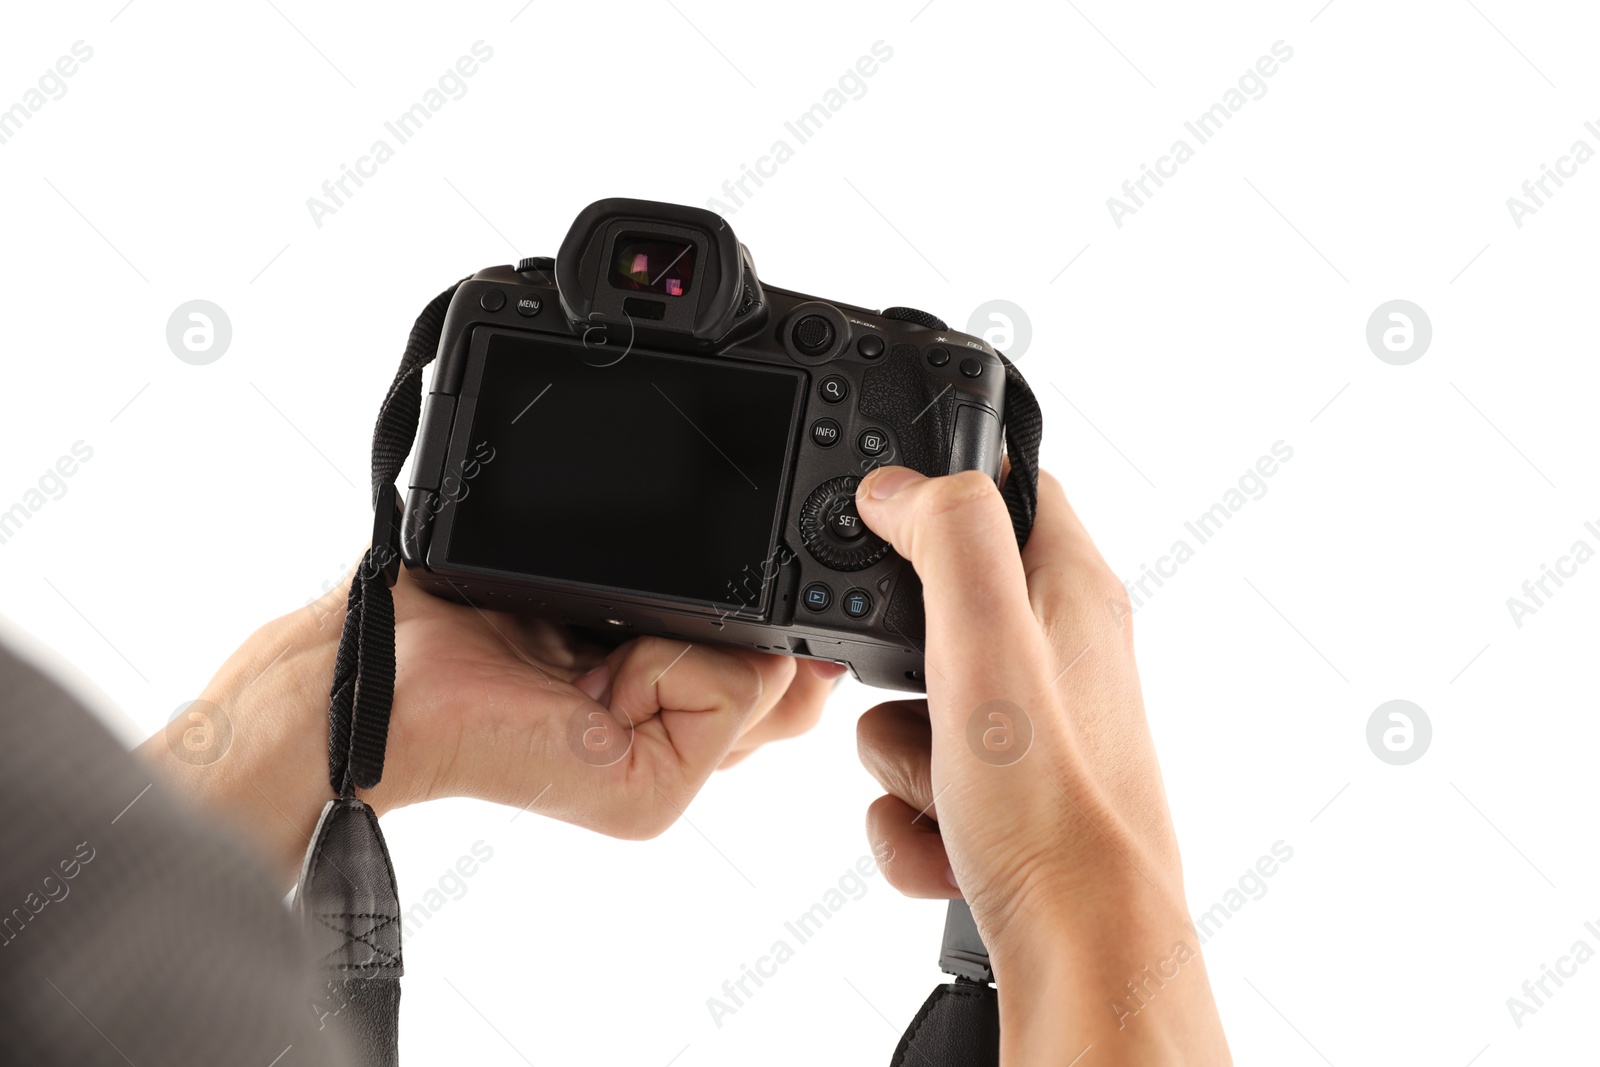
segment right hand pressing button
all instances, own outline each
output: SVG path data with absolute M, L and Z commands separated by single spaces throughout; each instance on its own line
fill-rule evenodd
M 1122 585 L 1106 565 L 1054 479 L 1039 473 L 1037 519 L 1021 552 L 1001 493 L 986 471 L 927 478 L 904 467 L 884 467 L 863 479 L 857 499 L 864 520 L 911 562 L 922 582 L 926 617 L 927 699 L 881 703 L 864 714 L 857 729 L 860 757 L 886 793 L 868 809 L 868 837 L 877 848 L 887 844 L 886 879 L 910 897 L 966 898 L 990 956 L 997 982 L 1004 1066 L 1092 1062 L 1110 1067 L 1231 1062 L 1185 897 L 1178 848 L 1139 687 Z M 1129 996 L 1135 982 L 1157 970 L 1164 976 L 1158 1000 Z

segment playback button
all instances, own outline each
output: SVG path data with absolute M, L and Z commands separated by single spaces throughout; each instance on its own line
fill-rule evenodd
M 831 605 L 833 596 L 831 589 L 826 584 L 818 582 L 810 585 L 805 589 L 802 595 L 803 604 L 809 609 L 816 612 L 824 611 Z

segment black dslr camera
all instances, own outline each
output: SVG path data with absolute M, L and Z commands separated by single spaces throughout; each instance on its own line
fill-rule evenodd
M 878 465 L 899 464 L 935 476 L 966 469 L 1000 477 L 1006 372 L 993 347 L 913 308 L 870 310 L 765 285 L 724 219 L 705 209 L 611 198 L 592 204 L 577 217 L 556 256 L 485 269 L 461 283 L 449 305 L 410 477 L 400 536 L 403 559 L 415 581 L 439 596 L 624 636 L 651 634 L 844 662 L 866 684 L 895 689 L 924 689 L 922 589 L 912 567 L 860 521 L 853 498 L 861 477 Z

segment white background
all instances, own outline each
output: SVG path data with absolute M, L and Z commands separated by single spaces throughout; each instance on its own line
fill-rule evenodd
M 94 455 L 0 552 L 0 603 L 13 622 L 69 659 L 119 706 L 129 743 L 159 728 L 255 625 L 307 602 L 353 563 L 369 525 L 365 486 L 372 415 L 422 303 L 475 268 L 553 251 L 575 212 L 603 195 L 704 203 L 757 158 L 880 39 L 894 55 L 730 220 L 771 282 L 862 304 L 924 306 L 957 324 L 992 297 L 1026 308 L 1033 337 L 1020 362 L 1046 408 L 1045 455 L 1117 572 L 1134 579 L 1280 439 L 1294 456 L 1136 615 L 1144 686 L 1198 917 L 1281 839 L 1294 855 L 1204 948 L 1236 1059 L 1242 1064 L 1537 1064 L 1590 1058 L 1600 963 L 1587 965 L 1518 1029 L 1505 1002 L 1600 919 L 1593 837 L 1597 562 L 1587 565 L 1518 628 L 1505 603 L 1597 522 L 1593 254 L 1600 162 L 1581 169 L 1519 229 L 1505 203 L 1600 118 L 1594 15 L 1581 5 L 1349 0 L 1193 5 L 892 3 L 780 7 L 716 2 L 372 6 L 100 0 L 7 9 L 0 45 L 0 106 L 10 106 L 79 39 L 94 55 L 0 152 L 7 332 L 0 509 L 13 505 L 80 439 Z M 866 852 L 862 812 L 877 792 L 854 759 L 854 720 L 876 694 L 843 685 L 818 730 L 715 778 L 681 824 L 650 844 L 624 844 L 478 802 L 399 811 L 386 824 L 408 904 L 482 839 L 494 856 L 406 947 L 405 1062 L 709 1064 L 883 1062 L 931 984 L 943 906 L 902 901 L 878 878 L 719 1030 L 705 1005 Z M 305 204 L 480 39 L 494 56 L 347 204 L 316 226 Z M 208 367 L 180 363 L 164 340 L 172 309 L 196 297 L 219 303 L 233 324 L 232 347 Z M 1406 767 L 1380 763 L 1365 742 L 1369 714 L 1396 697 L 1424 707 L 1435 731 L 1426 756 Z M 1406 367 L 1380 362 L 1364 340 L 1368 315 L 1396 297 L 1426 309 L 1432 347 Z M 1184 130 L 1281 39 L 1294 57 L 1204 146 Z M 1119 229 L 1105 201 L 1182 136 L 1196 155 Z

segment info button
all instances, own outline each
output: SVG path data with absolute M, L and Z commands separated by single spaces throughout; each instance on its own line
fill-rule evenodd
M 817 446 L 827 448 L 837 443 L 842 433 L 839 423 L 832 419 L 822 418 L 813 423 L 811 430 L 811 434 L 813 441 Z

